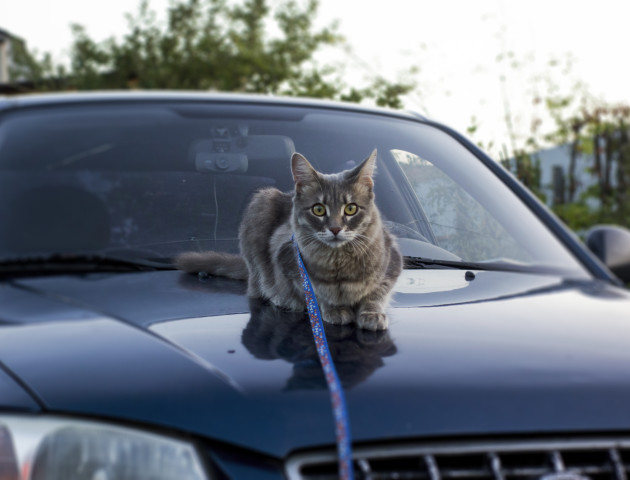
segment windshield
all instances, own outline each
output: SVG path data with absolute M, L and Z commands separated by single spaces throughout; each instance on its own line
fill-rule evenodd
M 238 251 L 237 231 L 243 210 L 254 191 L 270 185 L 288 192 L 293 186 L 288 160 L 295 150 L 305 155 L 320 172 L 331 173 L 352 167 L 377 148 L 379 153 L 375 189 L 376 200 L 389 229 L 397 236 L 404 256 L 465 263 L 512 265 L 584 277 L 585 271 L 557 239 L 540 222 L 497 177 L 457 141 L 443 131 L 415 120 L 329 109 L 253 104 L 168 102 L 117 103 L 113 102 L 23 109 L 5 112 L 0 118 L 0 260 L 59 255 L 102 255 L 141 261 L 169 261 L 180 252 L 194 250 Z

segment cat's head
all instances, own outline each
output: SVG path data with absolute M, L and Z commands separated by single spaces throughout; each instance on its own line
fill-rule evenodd
M 316 240 L 331 247 L 338 247 L 353 242 L 362 242 L 370 225 L 378 214 L 374 205 L 373 180 L 377 151 L 375 150 L 360 165 L 337 174 L 323 174 L 315 170 L 305 157 L 298 153 L 293 154 L 291 164 L 295 187 L 294 212 L 294 227 L 302 239 L 309 240 Z

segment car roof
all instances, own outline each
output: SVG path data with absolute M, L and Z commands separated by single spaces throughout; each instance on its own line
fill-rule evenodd
M 136 101 L 140 102 L 171 101 L 186 101 L 220 103 L 257 103 L 263 105 L 274 105 L 318 108 L 384 115 L 417 120 L 428 120 L 417 112 L 406 110 L 396 110 L 385 108 L 361 105 L 354 103 L 336 101 L 302 97 L 290 97 L 270 95 L 218 92 L 153 90 L 139 91 L 111 90 L 113 91 L 97 91 L 40 93 L 5 96 L 0 95 L 0 111 L 13 109 L 64 104 L 99 103 Z

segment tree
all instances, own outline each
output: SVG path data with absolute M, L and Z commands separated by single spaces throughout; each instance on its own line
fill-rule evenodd
M 535 148 L 543 141 L 556 145 L 565 145 L 570 162 L 562 180 L 566 195 L 563 201 L 554 203 L 553 209 L 574 231 L 583 231 L 596 224 L 616 224 L 630 228 L 630 105 L 622 104 L 615 105 L 593 98 L 583 86 L 567 95 L 549 95 L 545 100 L 547 111 L 556 126 L 552 131 L 532 143 Z M 503 164 L 511 170 L 535 193 L 544 200 L 540 187 L 540 164 L 536 157 L 536 148 L 529 151 L 517 151 L 513 158 Z M 585 173 L 590 179 L 586 188 L 578 181 Z M 580 158 L 586 165 L 586 172 L 577 172 Z
M 250 92 L 330 98 L 357 102 L 368 98 L 383 106 L 402 107 L 400 97 L 415 87 L 409 82 L 388 82 L 380 78 L 372 78 L 364 88 L 348 87 L 343 81 L 343 71 L 334 66 L 320 67 L 315 57 L 320 50 L 343 42 L 335 24 L 317 30 L 314 26 L 319 0 L 286 0 L 272 10 L 266 0 L 245 0 L 236 4 L 222 0 L 174 0 L 168 9 L 165 21 L 160 22 L 146 0 L 141 1 L 137 15 L 127 15 L 128 31 L 121 40 L 111 38 L 103 42 L 95 42 L 81 25 L 73 25 L 70 69 L 65 78 L 67 84 L 79 90 L 140 88 L 145 89 L 176 89 Z
M 60 87 L 58 79 L 64 72 L 63 68 L 58 66 L 54 66 L 50 54 L 45 54 L 39 59 L 29 51 L 24 41 L 18 38 L 14 37 L 10 39 L 11 45 L 11 65 L 9 69 L 9 81 L 15 84 L 24 84 L 34 86 L 43 90 L 48 90 Z
M 505 146 L 499 156 L 502 164 L 512 172 L 543 201 L 547 200 L 541 180 L 541 162 L 538 153 L 544 146 L 564 146 L 568 157 L 568 167 L 561 177 L 553 172 L 554 194 L 552 208 L 572 229 L 581 232 L 596 224 L 609 223 L 630 227 L 630 104 L 611 104 L 593 97 L 584 83 L 574 78 L 571 73 L 575 59 L 570 54 L 563 58 L 552 58 L 547 62 L 545 71 L 528 78 L 529 87 L 524 95 L 531 95 L 533 115 L 527 132 L 520 131 L 513 117 L 506 88 L 508 74 L 524 78 L 527 58 L 517 59 L 514 53 L 502 51 L 496 62 L 505 64 L 500 78 L 509 148 Z M 474 115 L 467 133 L 475 135 L 478 125 Z M 588 165 L 585 172 L 579 171 L 584 164 Z

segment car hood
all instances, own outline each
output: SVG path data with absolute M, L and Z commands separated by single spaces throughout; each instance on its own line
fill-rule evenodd
M 171 428 L 283 458 L 292 450 L 335 443 L 330 402 L 305 315 L 283 312 L 246 298 L 243 282 L 220 279 L 203 279 L 173 271 L 116 274 L 111 273 L 21 278 L 0 286 L 0 360 L 12 378 L 0 377 L 0 386 L 10 385 L 13 395 L 0 401 L 5 407 L 109 418 Z M 483 271 L 472 274 L 456 270 L 406 270 L 399 281 L 389 314 L 390 330 L 374 333 L 349 326 L 326 325 L 326 334 L 340 378 L 346 391 L 353 440 L 357 443 L 432 436 L 630 430 L 630 296 L 627 291 L 601 282 L 566 281 L 553 276 Z M 18 382 L 30 398 L 16 390 Z

